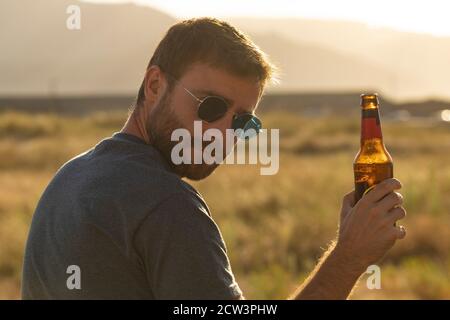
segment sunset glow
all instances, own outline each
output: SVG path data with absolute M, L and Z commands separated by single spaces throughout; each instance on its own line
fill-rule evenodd
M 448 14 L 450 7 L 450 2 L 443 0 L 419 0 L 403 1 L 381 0 L 376 1 L 360 0 L 347 0 L 337 1 L 327 0 L 305 1 L 279 0 L 275 1 L 265 0 L 247 0 L 243 1 L 235 0 L 219 1 L 197 0 L 188 1 L 180 0 L 135 0 L 131 1 L 117 0 L 87 0 L 91 2 L 99 2 L 103 3 L 112 2 L 132 2 L 142 5 L 146 5 L 156 8 L 176 17 L 181 18 L 200 16 L 231 17 L 229 16 L 264 17 L 278 18 L 291 17 L 315 19 L 325 19 L 355 21 L 362 22 L 374 27 L 389 27 L 397 30 L 432 34 L 436 36 L 450 36 L 450 20 Z

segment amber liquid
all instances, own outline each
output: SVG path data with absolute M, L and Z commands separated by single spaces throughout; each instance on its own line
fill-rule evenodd
M 367 191 L 368 193 L 372 187 L 384 180 L 393 177 L 393 161 L 384 144 L 381 132 L 381 126 L 378 105 L 378 97 L 374 94 L 372 95 L 361 95 L 362 116 L 361 135 L 361 148 L 356 156 L 353 164 L 355 187 L 355 202 L 359 201 Z
M 357 201 L 362 198 L 362 197 L 366 191 L 373 186 L 388 178 L 393 178 L 393 163 L 376 163 L 370 164 L 358 163 L 354 163 L 355 189 L 355 200 Z

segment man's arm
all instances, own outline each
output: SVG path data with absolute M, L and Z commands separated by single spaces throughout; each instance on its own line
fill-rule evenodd
M 360 276 L 365 270 L 363 267 L 354 266 L 350 266 L 348 261 L 333 244 L 327 251 L 316 266 L 314 270 L 305 281 L 302 285 L 293 295 L 290 299 L 301 300 L 330 299 L 347 299 Z
M 218 227 L 209 215 L 207 209 L 196 198 L 185 192 L 177 192 L 167 198 L 151 211 L 141 224 L 135 235 L 134 244 L 138 252 L 151 292 L 155 299 L 180 300 L 192 300 L 215 299 L 219 300 L 236 299 L 242 296 L 241 290 L 235 281 L 226 252 L 226 248 Z
M 339 234 L 337 242 L 330 247 L 311 274 L 300 288 L 293 294 L 292 299 L 346 299 L 350 294 L 356 282 L 369 265 L 379 260 L 394 244 L 396 240 L 404 238 L 405 234 L 405 228 L 394 225 L 396 221 L 405 217 L 406 211 L 401 206 L 403 199 L 401 195 L 393 191 L 401 188 L 400 182 L 395 179 L 388 179 L 378 185 L 354 206 L 354 192 L 347 194 L 344 198 L 341 213 L 341 220 L 339 228 Z

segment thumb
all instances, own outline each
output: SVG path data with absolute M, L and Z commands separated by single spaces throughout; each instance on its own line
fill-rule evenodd
M 341 210 L 341 221 L 344 220 L 353 207 L 355 203 L 355 191 L 353 190 L 345 195 L 343 198 Z

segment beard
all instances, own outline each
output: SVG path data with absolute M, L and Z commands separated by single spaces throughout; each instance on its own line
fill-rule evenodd
M 174 164 L 171 158 L 172 149 L 180 142 L 171 140 L 172 132 L 177 129 L 185 127 L 177 117 L 171 106 L 170 91 L 169 89 L 161 99 L 160 103 L 156 105 L 154 109 L 150 114 L 146 127 L 150 140 L 150 144 L 156 148 L 159 151 L 175 173 L 181 177 L 185 177 L 192 180 L 201 180 L 209 176 L 219 165 L 218 163 L 208 164 L 204 163 L 198 164 L 187 164 L 183 163 L 179 164 Z M 207 145 L 212 142 L 202 142 L 202 151 Z M 191 152 L 194 145 L 194 137 L 191 137 Z

